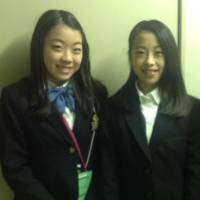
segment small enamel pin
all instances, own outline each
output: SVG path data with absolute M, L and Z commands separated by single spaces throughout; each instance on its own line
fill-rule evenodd
M 92 123 L 91 121 L 92 129 L 93 132 L 96 131 L 97 127 L 98 129 L 99 123 L 99 118 L 97 114 L 95 112 L 92 117 Z

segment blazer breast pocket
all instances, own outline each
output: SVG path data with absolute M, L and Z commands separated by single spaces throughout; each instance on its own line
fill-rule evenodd
M 186 156 L 187 144 L 187 138 L 185 137 L 176 137 L 168 139 L 167 139 L 161 143 L 159 145 L 158 143 L 157 153 L 164 158 L 166 158 L 166 160 L 170 160 L 171 162 L 175 164 L 175 163 L 179 165 L 183 166 L 185 161 Z

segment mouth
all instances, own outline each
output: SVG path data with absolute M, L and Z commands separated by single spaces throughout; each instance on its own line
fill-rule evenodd
M 68 74 L 73 68 L 73 66 L 66 66 L 58 65 L 56 66 L 59 71 L 60 72 L 66 74 Z
M 143 69 L 143 72 L 145 75 L 152 76 L 158 73 L 160 71 L 158 69 L 154 69 L 146 68 L 148 69 Z

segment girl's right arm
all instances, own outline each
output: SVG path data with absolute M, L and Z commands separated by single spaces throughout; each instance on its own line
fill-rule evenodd
M 42 200 L 55 200 L 52 196 L 40 182 L 40 181 L 33 176 L 31 168 L 29 165 L 29 154 L 28 147 L 24 133 L 22 124 L 24 123 L 20 110 L 23 106 L 20 106 L 27 103 L 22 101 L 24 100 L 18 102 L 15 97 L 14 91 L 9 91 L 9 89 L 3 89 L 0 104 L 0 139 L 1 159 L 2 171 L 5 179 L 13 190 L 17 199 Z

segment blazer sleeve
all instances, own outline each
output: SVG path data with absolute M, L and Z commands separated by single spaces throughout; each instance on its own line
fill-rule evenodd
M 101 199 L 106 200 L 112 200 L 110 199 L 118 200 L 119 198 L 119 184 L 117 174 L 116 151 L 115 143 L 113 140 L 115 139 L 112 137 L 112 133 L 117 133 L 113 129 L 114 127 L 112 123 L 111 117 L 111 113 L 106 109 L 106 105 L 104 112 L 103 116 L 102 114 L 102 119 L 99 137 L 99 142 L 100 162 L 101 168 L 102 188 L 103 190 L 101 195 L 103 195 Z
M 200 198 L 200 102 L 199 100 L 195 102 L 195 103 L 192 110 L 190 119 L 189 128 L 188 135 L 189 133 L 186 155 L 186 164 L 185 185 L 185 190 L 184 200 L 199 200 Z
M 1 162 L 3 175 L 8 184 L 10 185 L 14 192 L 17 199 L 42 200 L 55 200 L 51 194 L 47 190 L 40 182 L 40 181 L 33 176 L 31 168 L 29 165 L 29 154 L 22 123 L 24 123 L 23 119 L 20 113 L 21 106 L 23 102 L 17 101 L 13 94 L 8 90 L 4 89 L 2 92 L 0 104 L 0 136 Z M 18 100 L 20 99 L 18 96 Z

